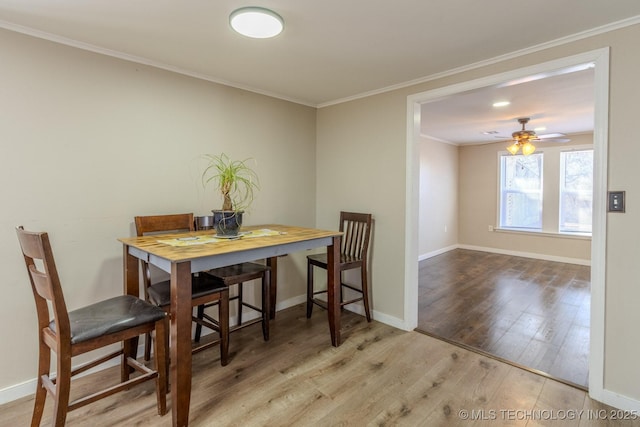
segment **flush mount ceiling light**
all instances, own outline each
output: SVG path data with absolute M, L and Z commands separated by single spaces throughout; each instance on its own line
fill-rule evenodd
M 259 7 L 246 7 L 235 10 L 230 16 L 230 25 L 235 31 L 245 36 L 253 38 L 268 38 L 276 36 L 282 32 L 284 25 L 283 19 L 277 14 L 271 10 Z

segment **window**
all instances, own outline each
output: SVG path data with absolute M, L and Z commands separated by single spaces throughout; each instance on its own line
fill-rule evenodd
M 593 171 L 593 150 L 582 150 L 578 151 L 569 151 L 561 152 L 560 192 L 559 232 L 591 233 L 592 227 Z
M 514 156 L 509 154 L 500 156 L 501 160 L 500 199 L 500 205 L 499 226 L 502 228 L 542 230 L 542 181 L 543 159 L 542 153 L 527 156 L 519 155 Z

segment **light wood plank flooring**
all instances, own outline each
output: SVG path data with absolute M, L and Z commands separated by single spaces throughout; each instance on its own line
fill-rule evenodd
M 232 334 L 231 348 L 232 360 L 228 366 L 220 367 L 217 348 L 194 355 L 191 426 L 494 426 L 503 425 L 536 426 L 542 425 L 585 426 L 617 425 L 640 426 L 640 421 L 608 422 L 596 419 L 613 409 L 590 399 L 583 391 L 413 331 L 405 332 L 374 321 L 369 324 L 360 316 L 346 311 L 343 317 L 343 346 L 331 348 L 325 311 L 315 309 L 311 321 L 305 318 L 304 306 L 300 305 L 277 313 L 271 333 L 271 340 L 266 343 L 262 341 L 259 325 Z M 161 417 L 156 414 L 153 384 L 146 384 L 72 412 L 68 420 L 68 426 L 170 426 L 171 414 Z M 0 407 L 0 425 L 28 426 L 33 398 L 24 398 Z M 108 375 L 119 376 L 115 368 L 80 379 L 83 385 L 105 382 Z M 561 423 L 547 418 L 567 416 L 561 410 L 575 411 L 575 418 Z M 44 426 L 51 408 L 48 404 L 45 413 Z M 467 419 L 473 410 L 476 420 Z
M 590 317 L 590 267 L 584 266 L 474 251 L 457 249 L 420 262 L 419 308 L 419 329 L 433 335 L 478 349 L 586 388 L 588 384 L 589 321 Z

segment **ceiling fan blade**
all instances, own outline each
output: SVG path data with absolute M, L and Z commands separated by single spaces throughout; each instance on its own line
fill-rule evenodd
M 544 142 L 548 142 L 565 143 L 571 140 L 565 136 L 567 135 L 562 133 L 537 134 L 533 131 L 527 130 L 525 126 L 528 122 L 530 118 L 521 118 L 517 120 L 522 126 L 522 130 L 514 132 L 511 137 L 504 135 L 492 135 L 497 139 L 503 142 L 509 143 L 518 142 L 518 141 L 522 144 L 526 143 L 527 141 L 535 143 Z
M 546 138 L 542 140 L 539 141 L 542 142 L 549 142 L 564 143 L 569 142 L 572 140 L 568 138 Z
M 548 134 L 538 135 L 538 138 L 542 139 L 553 138 L 562 138 L 566 136 L 565 134 L 561 133 L 552 133 Z

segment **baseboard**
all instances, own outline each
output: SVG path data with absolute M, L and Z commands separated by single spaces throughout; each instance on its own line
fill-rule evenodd
M 514 256 L 528 258 L 550 261 L 556 262 L 590 266 L 591 262 L 590 260 L 573 258 L 550 255 L 535 253 L 515 251 L 499 249 L 495 248 L 483 247 L 468 245 L 458 245 L 459 249 L 464 249 L 481 251 L 494 253 Z
M 629 412 L 631 414 L 637 416 L 640 412 L 640 401 L 619 394 L 605 389 L 597 399 L 604 403 L 620 410 Z M 616 414 L 618 419 L 624 420 L 624 414 Z M 613 417 L 607 412 L 608 419 L 613 419 Z
M 380 322 L 395 328 L 406 331 L 410 331 L 414 329 L 411 327 L 402 319 L 379 312 L 374 310 L 372 314 L 373 319 Z
M 304 303 L 306 303 L 306 292 L 305 294 L 293 297 L 281 302 L 277 303 L 276 306 L 276 312 L 279 311 Z
M 592 265 L 590 260 L 565 257 L 535 253 L 516 251 L 494 248 L 460 244 L 457 244 L 438 250 L 427 253 L 419 256 L 419 261 L 427 259 L 455 249 L 463 249 L 507 255 L 542 260 L 588 266 Z
M 34 394 L 37 386 L 37 379 L 33 378 L 24 382 L 10 386 L 0 390 L 0 405 L 11 402 L 18 399 L 29 396 Z M 116 366 L 120 366 L 120 358 L 119 357 L 110 360 L 100 365 L 75 376 L 72 378 L 78 378 Z M 143 344 L 139 344 L 137 354 L 142 356 L 144 353 L 144 340 L 140 340 Z M 91 362 L 87 362 L 83 364 L 73 365 L 73 369 Z M 50 376 L 55 377 L 55 371 L 52 371 Z M 34 366 L 35 369 L 38 366 Z
M 10 386 L 0 390 L 0 405 L 11 402 L 18 399 L 31 395 L 35 394 L 36 384 L 37 384 L 35 378 L 27 381 L 17 384 Z
M 420 255 L 418 259 L 420 261 L 422 261 L 433 257 L 450 251 L 458 248 L 460 246 L 456 244 L 457 245 L 453 245 L 433 251 Z
M 371 314 L 372 319 L 390 326 L 402 330 L 409 331 L 413 329 L 407 326 L 405 322 L 401 319 L 373 310 Z M 355 313 L 364 317 L 365 316 L 364 307 L 361 303 L 354 303 L 344 306 L 345 310 Z

